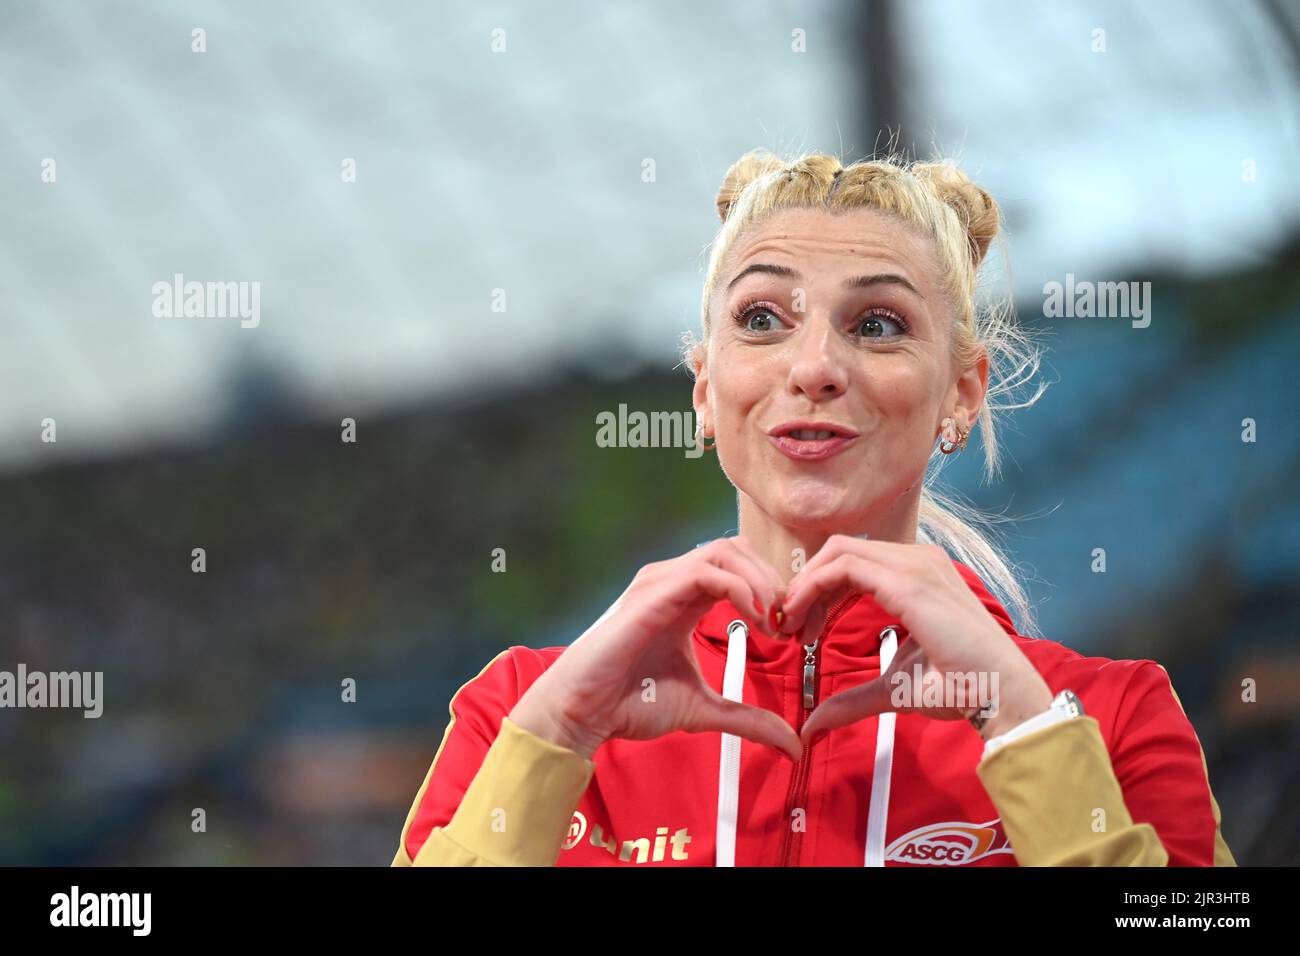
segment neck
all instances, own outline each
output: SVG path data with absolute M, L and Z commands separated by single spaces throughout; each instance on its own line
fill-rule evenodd
M 879 511 L 865 514 L 856 520 L 829 527 L 784 524 L 765 511 L 751 498 L 743 492 L 738 492 L 738 515 L 739 530 L 759 551 L 786 583 L 818 553 L 829 538 L 836 534 L 855 536 L 867 535 L 869 540 L 915 543 L 919 516 L 919 497 L 908 496 Z

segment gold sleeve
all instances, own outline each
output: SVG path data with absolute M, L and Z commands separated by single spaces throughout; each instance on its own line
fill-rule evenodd
M 976 768 L 978 776 L 998 810 L 1018 863 L 1023 866 L 1167 866 L 1170 856 L 1152 824 L 1133 822 L 1096 718 L 1083 716 L 1056 723 L 1013 741 L 984 757 Z M 1219 809 L 1211 796 L 1215 829 L 1214 865 L 1236 865 L 1218 831 Z
M 561 850 L 575 810 L 594 773 L 594 763 L 573 751 L 533 735 L 504 717 L 498 734 L 447 827 L 435 828 L 411 862 L 402 848 L 393 862 L 393 866 L 553 866 Z

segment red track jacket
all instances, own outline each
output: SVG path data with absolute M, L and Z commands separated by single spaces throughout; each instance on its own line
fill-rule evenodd
M 795 765 L 769 748 L 719 733 L 672 733 L 650 741 L 609 740 L 589 759 L 525 732 L 506 718 L 518 698 L 566 648 L 507 648 L 452 697 L 446 733 L 406 820 L 392 865 L 760 866 L 1236 865 L 1223 838 L 1201 747 L 1163 668 L 1155 662 L 1084 657 L 1055 642 L 1018 636 L 1008 614 L 967 566 L 954 562 L 965 580 L 1055 692 L 1068 688 L 1079 694 L 1087 714 L 1036 730 L 986 754 L 984 742 L 969 724 L 904 713 L 869 718 L 823 735 Z M 703 617 L 693 633 L 697 659 L 707 683 L 722 694 L 729 654 L 743 701 L 781 713 L 797 731 L 806 717 L 804 647 L 742 630 L 733 642 L 727 626 L 741 616 L 724 600 Z M 904 629 L 867 594 L 844 603 L 829 617 L 808 676 L 814 703 L 877 677 Z

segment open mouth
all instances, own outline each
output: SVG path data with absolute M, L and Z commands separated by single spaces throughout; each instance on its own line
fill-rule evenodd
M 790 437 L 796 440 L 802 441 L 823 440 L 835 437 L 839 434 L 831 430 L 796 429 L 786 433 Z
M 855 430 L 835 423 L 821 422 L 790 422 L 772 429 L 768 433 L 769 441 L 786 456 L 799 461 L 817 461 L 831 457 L 843 450 L 859 436 Z

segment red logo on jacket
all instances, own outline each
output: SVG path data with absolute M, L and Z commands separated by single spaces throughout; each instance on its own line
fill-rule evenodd
M 886 850 L 884 860 L 927 865 L 962 865 L 1000 853 L 1012 854 L 1013 850 L 1001 826 L 1000 817 L 985 823 L 948 822 L 926 825 L 913 830 L 895 840 Z

